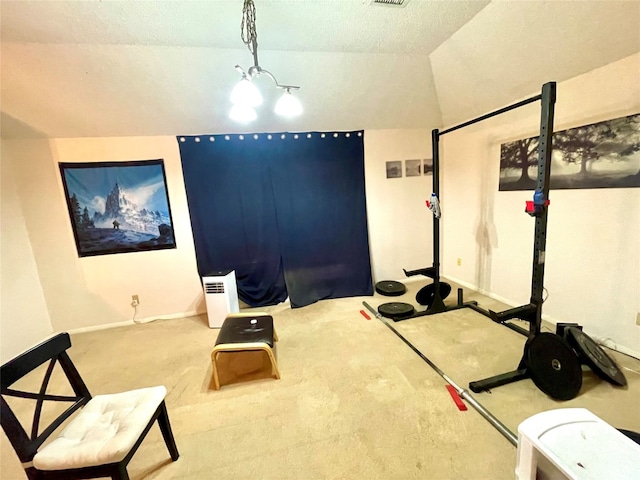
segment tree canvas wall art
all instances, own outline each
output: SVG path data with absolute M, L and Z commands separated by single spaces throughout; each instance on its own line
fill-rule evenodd
M 72 227 L 79 257 L 161 249 L 176 248 L 163 161 L 158 159 L 144 161 L 77 163 L 63 163 L 59 164 Z
M 553 144 L 550 183 L 551 189 L 579 189 L 640 187 L 640 113 L 565 130 L 553 133 Z M 538 154 L 538 137 L 501 144 L 499 191 L 519 190 L 534 190 L 536 185 Z

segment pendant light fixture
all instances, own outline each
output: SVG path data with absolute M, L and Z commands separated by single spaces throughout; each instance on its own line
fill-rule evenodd
M 263 103 L 262 95 L 253 81 L 262 75 L 269 77 L 275 84 L 276 88 L 284 90 L 283 94 L 277 102 L 274 109 L 277 115 L 290 118 L 300 115 L 303 109 L 298 99 L 292 94 L 290 90 L 299 90 L 299 86 L 279 84 L 274 75 L 259 66 L 257 48 L 257 35 L 255 23 L 255 6 L 253 0 L 244 0 L 241 28 L 241 38 L 253 56 L 254 64 L 246 71 L 238 65 L 234 67 L 243 76 L 231 93 L 231 101 L 233 105 L 229 114 L 230 118 L 241 123 L 247 123 L 257 119 L 257 113 L 255 109 Z

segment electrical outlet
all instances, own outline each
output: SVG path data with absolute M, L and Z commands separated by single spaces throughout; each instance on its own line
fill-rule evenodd
M 131 305 L 134 307 L 138 306 L 140 302 L 139 301 L 139 296 L 136 294 L 131 296 L 132 300 Z
M 460 266 L 462 265 L 462 258 L 457 258 L 457 265 Z

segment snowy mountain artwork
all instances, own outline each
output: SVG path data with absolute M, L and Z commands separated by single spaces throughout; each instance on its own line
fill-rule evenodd
M 81 163 L 59 163 L 72 226 L 78 251 L 80 257 L 171 248 L 176 248 L 169 203 L 163 161 L 159 160 Z

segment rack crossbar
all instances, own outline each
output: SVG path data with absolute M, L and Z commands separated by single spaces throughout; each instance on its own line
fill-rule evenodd
M 489 113 L 482 116 L 468 121 L 458 125 L 442 131 L 438 133 L 441 136 L 445 134 L 476 123 L 501 114 L 521 107 L 528 104 L 541 100 L 542 95 L 536 95 L 536 96 L 516 103 L 498 110 Z

